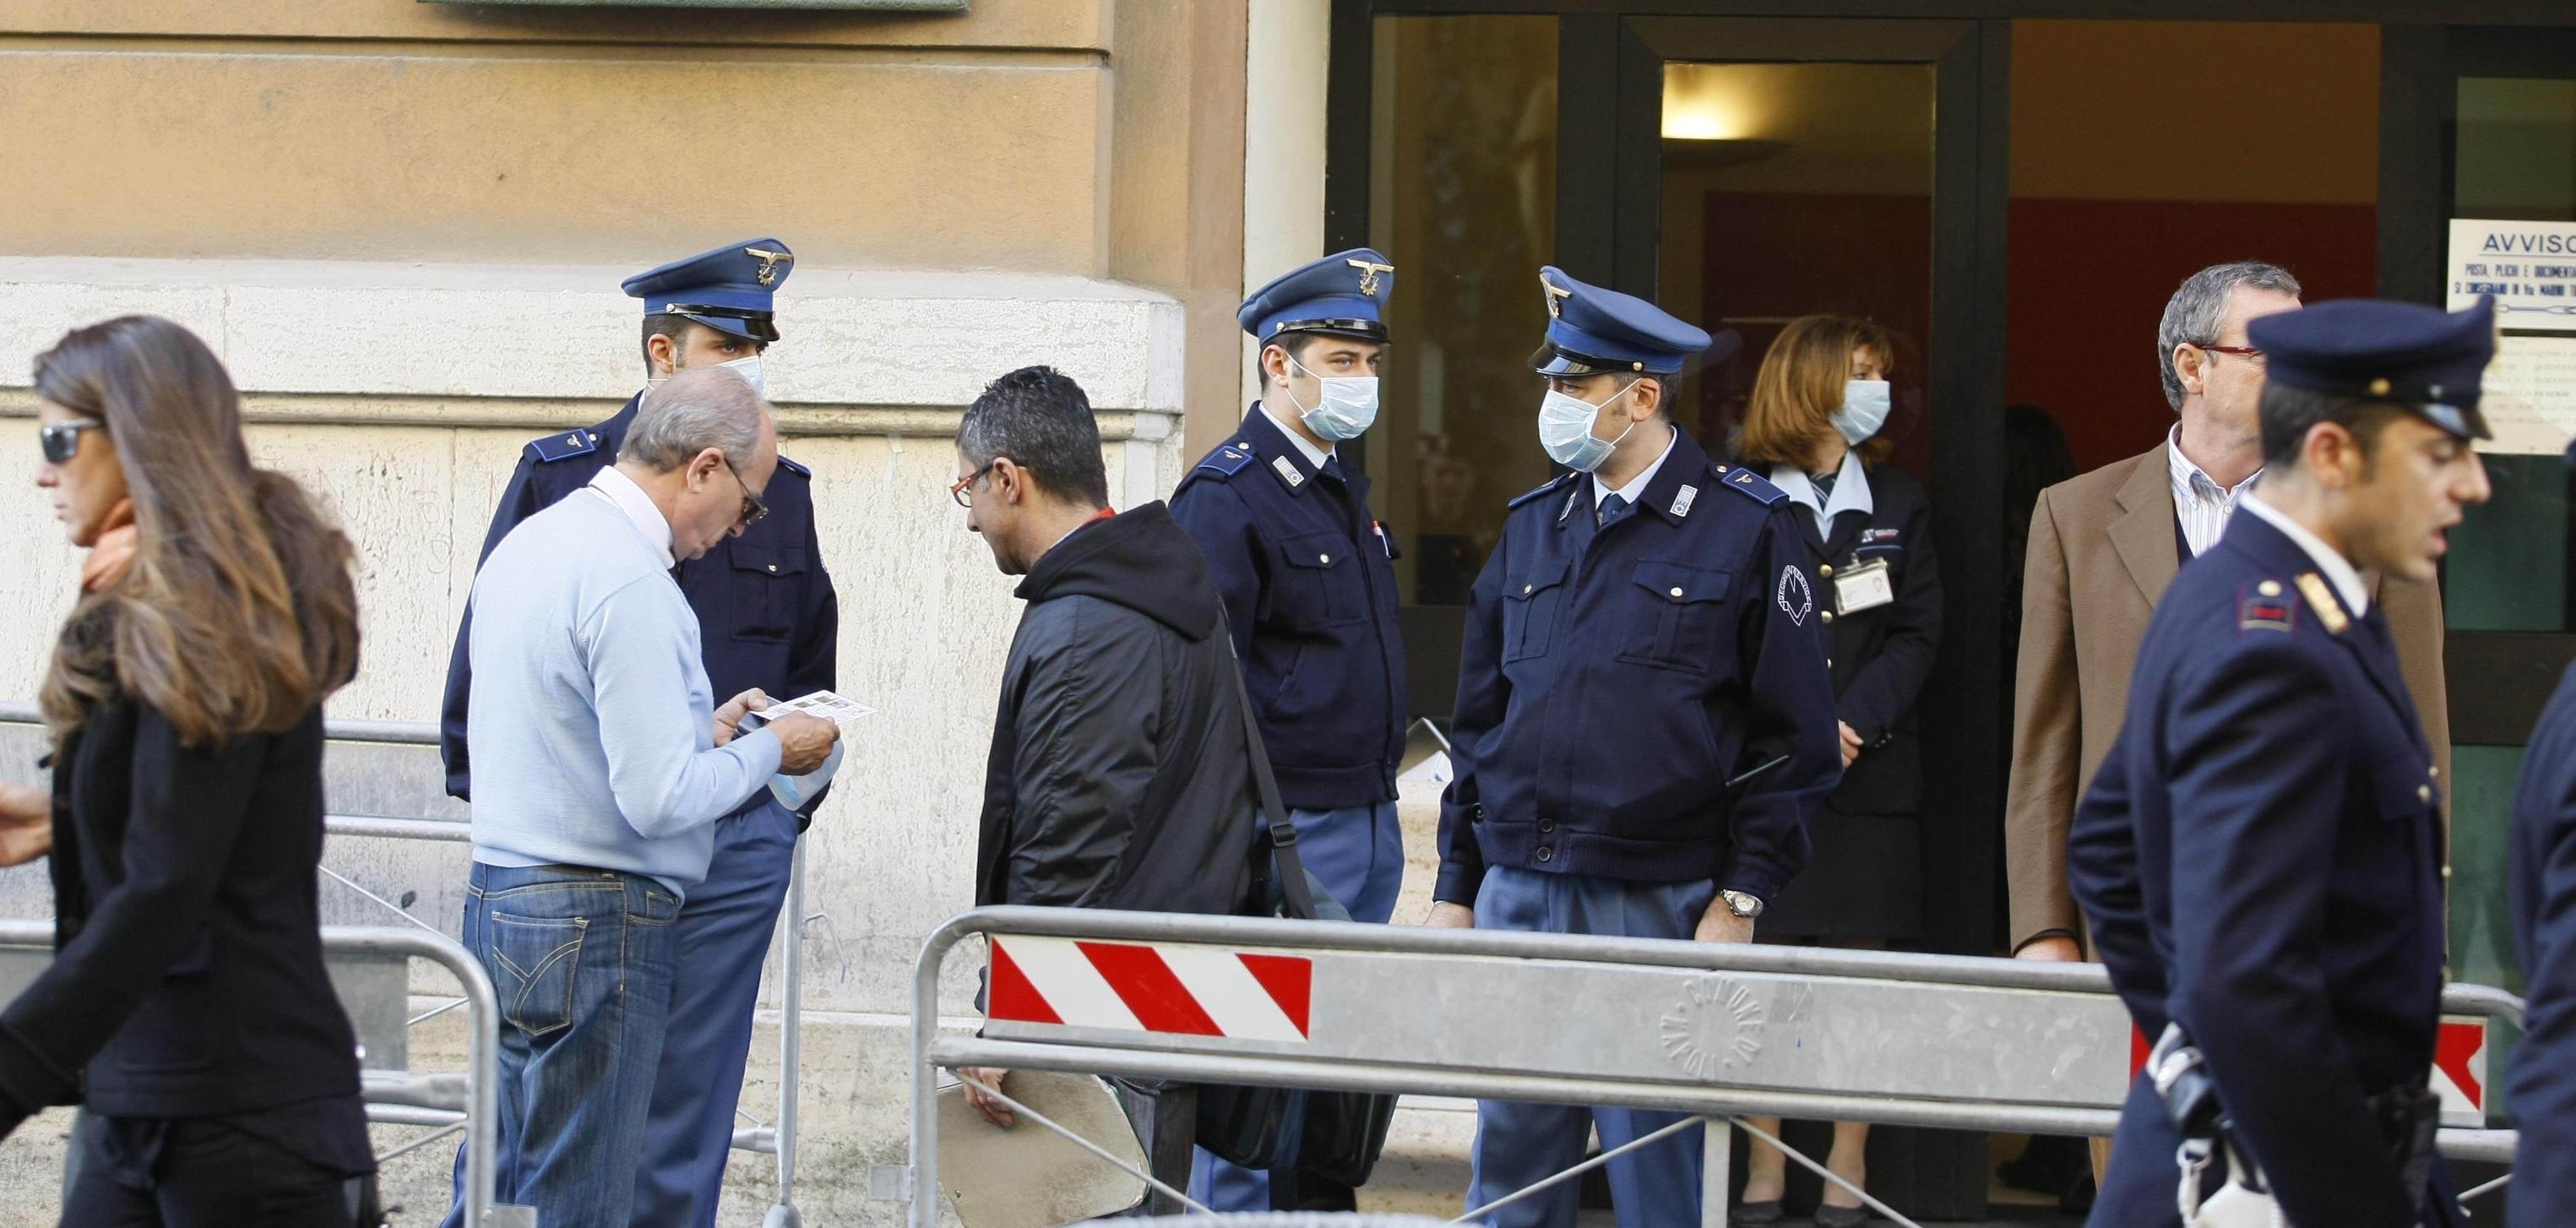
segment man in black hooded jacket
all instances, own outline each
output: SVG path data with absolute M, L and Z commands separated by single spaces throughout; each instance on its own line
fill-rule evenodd
M 995 379 L 965 413 L 957 435 L 958 479 L 951 491 L 1005 574 L 1025 577 L 1014 593 L 1027 603 L 1009 653 L 988 767 L 976 870 L 976 902 L 1216 914 L 1236 913 L 1251 893 L 1257 805 L 1222 597 L 1195 543 L 1157 501 L 1118 515 L 1110 510 L 1097 426 L 1085 395 L 1071 379 L 1050 368 L 1030 366 Z M 1189 1176 L 1194 1115 L 1187 1089 L 1123 1086 L 1158 1179 L 1183 1187 Z M 996 1125 L 1009 1125 L 1010 1110 L 969 1086 L 969 1099 Z M 972 1072 L 995 1087 L 999 1071 Z

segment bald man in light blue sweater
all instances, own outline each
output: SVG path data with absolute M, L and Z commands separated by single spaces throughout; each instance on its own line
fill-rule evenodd
M 818 767 L 838 734 L 832 723 L 797 714 L 737 737 L 738 722 L 769 700 L 754 690 L 715 707 L 701 660 L 697 618 L 669 572 L 765 514 L 758 496 L 776 467 L 776 434 L 767 406 L 734 371 L 714 367 L 669 378 L 647 396 L 612 468 L 515 528 L 481 566 L 472 597 L 469 751 L 474 768 L 473 860 L 463 931 L 503 1001 L 497 1201 L 537 1206 L 546 1225 L 626 1225 L 669 1002 L 675 949 L 671 923 L 688 891 L 706 874 L 714 825 L 782 771 L 797 775 Z M 461 1222 L 462 1189 L 447 1222 Z

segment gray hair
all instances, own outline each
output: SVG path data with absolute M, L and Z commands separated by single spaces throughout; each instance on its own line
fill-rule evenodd
M 640 463 L 659 473 L 675 470 L 706 449 L 717 449 L 737 465 L 750 457 L 758 445 L 762 421 L 770 415 L 769 407 L 738 373 L 718 366 L 685 370 L 649 388 L 620 447 L 617 461 Z
M 2241 285 L 2295 296 L 2301 293 L 2299 281 L 2284 268 L 2261 261 L 2238 261 L 2209 266 L 2190 276 L 2181 284 L 2165 308 L 2157 333 L 2159 375 L 2169 406 L 2179 413 L 2186 392 L 2173 364 L 2173 351 L 2180 345 L 2210 346 L 2217 343 L 2232 293 Z

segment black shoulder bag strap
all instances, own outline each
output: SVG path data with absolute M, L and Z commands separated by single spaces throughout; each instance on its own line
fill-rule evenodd
M 1284 915 L 1293 919 L 1313 920 L 1318 916 L 1297 846 L 1297 834 L 1287 808 L 1282 804 L 1240 663 L 1230 659 L 1229 669 L 1243 727 L 1246 747 L 1266 828 L 1267 839 L 1280 880 L 1284 903 Z M 1227 642 L 1231 651 L 1230 629 L 1221 624 L 1217 634 L 1229 636 Z

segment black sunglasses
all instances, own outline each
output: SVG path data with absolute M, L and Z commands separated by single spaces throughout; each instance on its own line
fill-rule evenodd
M 93 429 L 104 429 L 105 424 L 97 419 L 78 418 L 40 425 L 40 439 L 42 454 L 48 463 L 57 465 L 68 464 L 78 452 L 80 432 Z

